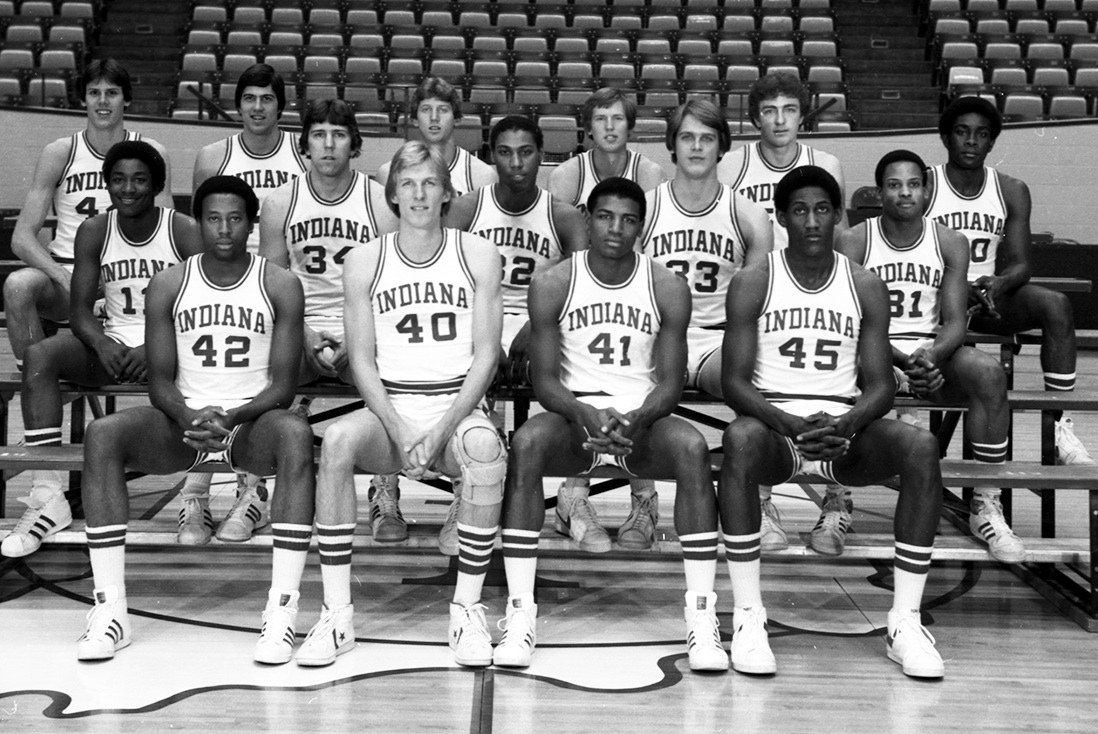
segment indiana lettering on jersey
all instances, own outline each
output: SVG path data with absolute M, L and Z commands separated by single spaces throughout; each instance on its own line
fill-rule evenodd
M 967 230 L 984 232 L 994 235 L 1002 235 L 1005 227 L 1005 220 L 992 214 L 988 213 L 960 211 L 961 212 L 948 212 L 934 217 L 935 221 L 954 230 Z
M 65 194 L 78 193 L 84 191 L 104 190 L 108 187 L 101 171 L 92 171 L 90 172 L 79 172 L 71 174 L 64 179 L 65 185 Z
M 180 311 L 176 315 L 176 329 L 178 333 L 185 333 L 196 328 L 207 328 L 213 326 L 222 326 L 233 327 L 243 331 L 261 334 L 267 334 L 267 320 L 262 312 L 246 306 L 213 303 L 215 304 L 205 304 Z
M 534 230 L 528 230 L 511 226 L 501 226 L 474 231 L 474 234 L 489 240 L 498 247 L 510 247 L 530 251 L 536 253 L 540 256 L 547 258 L 551 257 L 551 244 L 549 238 Z
M 164 261 L 135 258 L 125 259 L 101 264 L 100 269 L 101 282 L 105 284 L 120 280 L 135 279 L 149 280 L 157 273 L 169 267 L 173 264 Z
M 856 338 L 854 316 L 846 314 L 830 309 L 808 306 L 796 308 L 779 308 L 763 313 L 763 333 L 769 333 L 777 331 L 820 330 L 836 333 L 852 339 Z
M 933 288 L 940 288 L 942 279 L 942 269 L 926 265 L 910 263 L 886 263 L 869 268 L 875 273 L 886 283 L 893 283 L 906 282 L 929 286 Z
M 449 305 L 458 308 L 468 308 L 470 301 L 467 287 L 448 283 L 441 283 L 428 281 L 401 285 L 380 291 L 374 295 L 374 306 L 378 314 L 383 314 L 393 309 L 420 304 L 428 304 Z
M 765 206 L 768 213 L 772 214 L 774 209 L 773 204 L 773 193 L 775 185 L 771 183 L 762 183 L 754 185 L 745 186 L 738 189 L 738 193 L 753 202 Z
M 286 183 L 290 180 L 291 174 L 285 171 L 263 170 L 247 171 L 239 172 L 234 175 L 250 185 L 253 188 L 263 188 L 265 189 L 276 188 Z
M 652 238 L 650 255 L 655 258 L 685 252 L 703 252 L 734 263 L 735 257 L 735 241 L 721 233 L 704 230 L 678 230 L 671 232 L 657 234 Z
M 359 243 L 364 243 L 374 238 L 374 234 L 367 223 L 335 217 L 316 217 L 306 220 L 292 223 L 290 227 L 290 234 L 291 244 L 295 244 L 312 239 L 323 238 L 342 239 Z
M 652 313 L 635 307 L 615 302 L 605 302 L 587 304 L 569 311 L 565 315 L 565 330 L 573 331 L 591 326 L 597 326 L 603 324 L 613 324 L 636 330 L 648 335 L 652 335 L 654 319 Z

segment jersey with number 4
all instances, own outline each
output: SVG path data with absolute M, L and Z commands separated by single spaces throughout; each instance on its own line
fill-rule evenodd
M 878 275 L 885 283 L 888 289 L 890 306 L 890 318 L 889 335 L 891 340 L 914 341 L 924 342 L 937 336 L 940 317 L 940 305 L 939 296 L 945 270 L 935 221 L 923 218 L 923 234 L 914 244 L 902 248 L 890 243 L 881 227 L 881 217 L 866 220 L 867 241 L 863 266 Z
M 228 410 L 246 404 L 271 384 L 269 371 L 275 313 L 265 285 L 266 259 L 253 254 L 246 273 L 233 285 L 219 286 L 209 281 L 202 269 L 202 255 L 195 255 L 185 260 L 183 281 L 173 306 L 177 363 L 176 383 L 188 407 L 194 409 L 216 405 Z
M 752 384 L 771 402 L 780 406 L 783 402 L 817 400 L 838 405 L 851 405 L 860 393 L 857 383 L 857 352 L 861 320 L 861 310 L 848 258 L 836 252 L 834 265 L 826 283 L 809 291 L 791 274 L 784 250 L 770 253 L 768 290 L 757 324 L 757 355 Z
M 642 252 L 684 278 L 690 287 L 692 302 L 691 327 L 709 328 L 722 326 L 725 322 L 725 298 L 731 278 L 743 265 L 746 252 L 746 244 L 740 228 L 736 207 L 736 196 L 729 186 L 721 185 L 715 198 L 704 210 L 689 211 L 675 197 L 671 182 L 666 182 L 647 194 L 648 225 L 642 239 Z
M 102 153 L 95 151 L 88 141 L 86 130 L 72 135 L 70 153 L 64 169 L 55 189 L 53 203 L 56 225 L 54 237 L 48 248 L 54 260 L 64 264 L 74 264 L 74 246 L 76 233 L 82 221 L 102 213 L 106 213 L 112 205 L 102 171 L 106 150 Z M 140 140 L 140 134 L 125 130 L 125 140 Z
M 495 197 L 495 185 L 484 186 L 476 192 L 478 199 L 473 219 L 468 231 L 491 241 L 501 253 L 503 272 L 502 291 L 505 314 L 527 316 L 527 292 L 534 276 L 561 260 L 563 255 L 552 212 L 553 197 L 546 191 L 539 189 L 537 198 L 529 207 L 519 212 L 505 211 Z
M 424 262 L 411 261 L 399 247 L 397 233 L 386 234 L 379 241 L 379 261 L 370 294 L 374 319 L 377 369 L 383 384 L 390 395 L 445 395 L 459 391 L 472 364 L 474 355 L 473 314 L 475 283 L 465 259 L 464 248 L 474 235 L 454 229 L 442 229 L 442 243 L 434 254 Z
M 344 299 L 342 277 L 345 258 L 356 247 L 376 238 L 378 230 L 370 198 L 368 179 L 363 173 L 354 170 L 351 184 L 343 195 L 332 201 L 324 199 L 313 189 L 309 175 L 300 176 L 289 184 L 292 189 L 292 197 L 284 229 L 290 269 L 301 281 L 305 297 L 305 320 L 342 320 Z
M 994 276 L 998 247 L 1004 237 L 1007 211 L 997 171 L 990 167 L 984 167 L 984 182 L 979 192 L 972 196 L 964 196 L 956 191 L 947 178 L 944 165 L 931 167 L 931 181 L 933 189 L 926 216 L 947 227 L 965 235 L 969 243 L 969 281 L 973 282 L 982 276 Z

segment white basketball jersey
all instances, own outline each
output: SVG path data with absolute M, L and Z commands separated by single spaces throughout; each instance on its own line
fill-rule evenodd
M 240 133 L 226 139 L 226 154 L 216 174 L 239 177 L 254 190 L 261 204 L 267 195 L 294 178 L 307 172 L 307 165 L 297 148 L 297 143 L 293 135 L 282 130 L 279 142 L 270 153 L 263 155 L 254 154 L 247 147 Z M 260 226 L 257 218 L 248 241 L 249 251 L 254 253 L 258 251 Z
M 472 364 L 474 354 L 473 317 L 475 284 L 464 257 L 465 243 L 475 236 L 455 229 L 442 229 L 442 244 L 426 262 L 413 262 L 400 250 L 397 233 L 386 234 L 379 240 L 380 258 L 370 294 L 375 324 L 376 362 L 382 382 L 389 394 L 445 395 L 459 391 Z
M 789 165 L 781 167 L 772 166 L 762 155 L 760 143 L 756 142 L 744 147 L 744 164 L 733 180 L 732 187 L 739 194 L 765 208 L 773 225 L 775 250 L 784 249 L 788 244 L 788 234 L 784 227 L 779 224 L 775 215 L 773 197 L 776 186 L 787 173 L 796 168 L 808 165 L 815 165 L 815 151 L 806 145 L 798 144 L 798 154 Z
M 98 214 L 105 213 L 112 206 L 105 179 L 102 172 L 106 151 L 99 153 L 92 148 L 86 137 L 86 130 L 72 135 L 70 155 L 54 192 L 53 205 L 56 222 L 54 237 L 48 248 L 55 261 L 70 265 L 74 263 L 74 243 L 77 230 L 82 222 Z M 125 140 L 140 140 L 140 134 L 125 130 Z
M 641 248 L 644 253 L 686 279 L 692 295 L 691 327 L 713 328 L 722 326 L 726 321 L 725 298 L 731 278 L 743 265 L 746 245 L 740 229 L 735 203 L 736 196 L 730 187 L 722 185 L 715 200 L 701 211 L 690 212 L 675 198 L 671 182 L 666 182 L 647 194 L 647 225 Z
M 577 192 L 571 204 L 586 213 L 586 202 L 591 192 L 602 179 L 597 175 L 592 155 L 594 151 L 588 150 L 577 156 L 579 163 L 579 178 Z M 632 150 L 628 150 L 626 164 L 622 177 L 632 181 L 636 182 L 638 177 L 638 168 L 643 157 Z
M 183 281 L 173 307 L 173 321 L 175 326 L 177 366 L 176 383 L 188 407 L 194 409 L 216 405 L 229 410 L 248 403 L 271 384 L 269 371 L 275 315 L 265 284 L 266 259 L 252 254 L 247 271 L 236 284 L 218 287 L 207 279 L 201 266 L 202 255 L 195 255 L 185 260 Z
M 902 249 L 889 242 L 881 227 L 881 217 L 874 217 L 866 221 L 867 240 L 864 267 L 878 275 L 885 283 L 889 291 L 890 317 L 889 335 L 892 340 L 915 340 L 923 342 L 936 336 L 940 322 L 940 306 L 939 295 L 945 271 L 935 221 L 923 218 L 923 233 L 917 242 Z
M 174 210 L 158 208 L 158 222 L 152 234 L 144 242 L 130 242 L 118 227 L 117 212 L 113 210 L 107 213 L 107 233 L 100 255 L 100 267 L 99 276 L 105 301 L 106 317 L 103 333 L 129 347 L 141 346 L 145 341 L 145 295 L 150 279 L 158 272 L 182 261 L 174 240 L 172 228 Z
M 546 191 L 540 189 L 534 202 L 523 211 L 511 213 L 503 209 L 494 196 L 494 184 L 477 190 L 478 201 L 469 231 L 494 243 L 502 256 L 503 274 L 502 288 L 504 312 L 513 315 L 527 316 L 527 292 L 534 276 L 561 260 L 563 255 L 552 212 L 552 196 Z
M 586 250 L 572 256 L 569 291 L 559 319 L 562 357 L 562 384 L 574 393 L 595 393 L 611 395 L 647 395 L 655 387 L 656 379 L 653 351 L 660 325 L 660 319 L 652 278 L 653 263 L 650 258 L 637 254 L 634 272 L 621 285 L 607 285 L 598 280 L 588 267 Z
M 332 201 L 323 200 L 314 190 L 308 175 L 301 176 L 288 184 L 293 191 L 284 231 L 288 252 L 289 268 L 301 281 L 305 293 L 305 320 L 340 320 L 343 316 L 343 262 L 352 249 L 377 237 L 377 225 L 370 198 L 367 176 L 354 170 L 351 185 L 343 195 Z
M 849 406 L 860 393 L 857 383 L 857 352 L 861 320 L 861 310 L 852 275 L 850 260 L 835 252 L 835 263 L 827 282 L 817 289 L 810 291 L 798 283 L 789 271 L 784 250 L 769 254 L 769 280 L 767 296 L 757 322 L 758 345 L 753 384 L 772 403 L 815 400 Z
M 984 183 L 979 192 L 970 198 L 959 194 L 948 181 L 944 165 L 931 167 L 933 189 L 926 216 L 945 226 L 960 232 L 968 239 L 970 248 L 969 281 L 973 282 L 983 275 L 994 276 L 998 247 L 1004 236 L 1007 210 L 1001 189 L 997 171 L 990 167 L 985 167 Z
M 449 167 L 452 185 L 459 196 L 470 192 L 475 189 L 473 174 L 474 169 L 481 167 L 489 168 L 489 166 L 459 146 L 456 151 L 456 155 Z

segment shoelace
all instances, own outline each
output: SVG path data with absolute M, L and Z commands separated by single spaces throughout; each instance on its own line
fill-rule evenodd
M 711 636 L 719 646 L 721 643 L 719 632 L 720 622 L 718 617 L 714 614 L 705 610 L 695 610 L 692 625 L 692 629 L 698 630 L 701 635 Z M 699 636 L 695 634 L 695 639 Z
M 87 627 L 84 638 L 91 639 L 105 635 L 110 626 L 113 621 L 113 616 L 107 609 L 108 604 L 96 604 L 86 613 Z
M 246 513 L 255 500 L 259 500 L 254 489 L 248 489 L 238 497 L 230 511 L 227 520 L 244 521 Z
M 28 506 L 29 510 L 33 510 L 35 512 L 25 512 L 13 530 L 12 534 L 22 533 L 23 534 L 28 533 L 38 520 L 46 503 L 32 496 L 18 497 L 18 501 Z
M 979 510 L 977 514 L 981 515 L 986 521 L 990 523 L 998 535 L 1008 535 L 1013 534 L 1003 515 L 1001 502 L 997 499 L 983 499 L 978 506 Z
M 487 630 L 487 626 L 484 620 L 484 611 L 486 607 L 480 603 L 469 607 L 463 607 L 461 625 L 463 635 L 474 634 L 490 642 L 490 635 Z
M 577 520 L 589 527 L 594 525 L 598 525 L 597 512 L 588 500 L 578 500 L 573 503 L 569 509 L 569 519 L 573 522 Z
M 393 516 L 402 517 L 399 507 L 398 500 L 395 492 L 388 487 L 383 488 L 378 486 L 374 496 L 374 504 L 376 512 L 384 516 Z
M 637 505 L 627 520 L 626 524 L 642 532 L 647 535 L 654 527 L 652 507 L 653 502 L 652 499 L 644 499 L 639 501 Z

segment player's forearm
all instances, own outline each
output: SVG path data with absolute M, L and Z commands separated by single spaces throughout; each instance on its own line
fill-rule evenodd
M 230 426 L 235 426 L 255 420 L 265 413 L 277 409 L 288 409 L 292 404 L 295 392 L 291 384 L 276 385 L 273 383 L 246 404 L 227 411 Z
M 894 389 L 887 385 L 882 385 L 881 387 L 868 389 L 859 396 L 850 411 L 840 418 L 840 423 L 844 428 L 840 433 L 845 437 L 849 437 L 858 432 L 873 421 L 884 417 L 893 406 L 895 395 Z
M 792 437 L 796 435 L 796 430 L 790 420 L 789 414 L 784 412 L 767 401 L 753 384 L 748 381 L 726 378 L 723 386 L 725 397 L 725 402 L 735 411 L 738 416 L 747 416 L 754 417 L 781 434 Z
M 965 323 L 945 324 L 939 331 L 933 343 L 928 350 L 935 365 L 938 366 L 950 358 L 963 343 L 966 332 Z
M 79 339 L 89 348 L 98 353 L 114 341 L 105 335 L 102 322 L 96 317 L 86 305 L 78 305 L 74 303 L 70 311 L 70 326 L 73 333 Z
M 451 435 L 460 422 L 467 416 L 482 402 L 493 379 L 496 371 L 496 362 L 493 355 L 489 358 L 482 358 L 476 357 L 455 399 L 440 421 L 440 426 L 444 428 L 443 435 Z
M 17 226 L 13 234 L 11 243 L 13 254 L 28 266 L 36 268 L 46 273 L 48 277 L 55 281 L 68 283 L 70 278 L 69 271 L 53 260 L 47 248 L 40 243 L 34 232 Z
M 1012 291 L 1020 287 L 1028 282 L 1031 276 L 1031 269 L 1028 264 L 1019 262 L 1011 264 L 1006 267 L 996 276 L 1000 281 L 999 292 L 1004 293 Z
M 659 419 L 670 415 L 680 402 L 682 394 L 681 384 L 669 385 L 660 383 L 651 391 L 642 404 L 635 412 L 637 422 L 643 427 L 649 426 Z
M 165 414 L 174 422 L 185 429 L 190 427 L 190 421 L 195 412 L 187 407 L 183 396 L 173 380 L 154 377 L 150 377 L 149 386 L 149 396 L 151 404 Z

